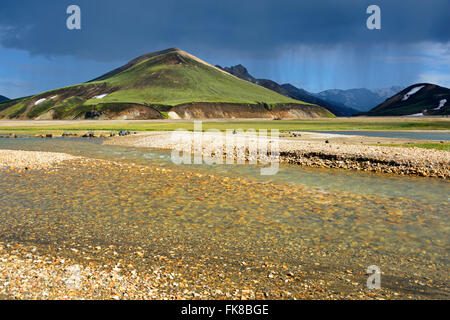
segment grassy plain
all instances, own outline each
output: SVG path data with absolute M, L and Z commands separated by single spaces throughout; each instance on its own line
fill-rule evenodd
M 227 129 L 277 129 L 281 131 L 356 131 L 360 130 L 367 131 L 373 130 L 378 131 L 408 131 L 413 130 L 422 131 L 450 130 L 450 118 L 426 118 L 414 119 L 402 117 L 372 118 L 359 117 L 353 118 L 286 120 L 239 119 L 233 120 L 202 120 L 202 130 L 215 129 L 223 131 Z M 1 120 L 0 125 L 0 133 L 26 133 L 31 134 L 64 131 L 113 131 L 118 130 L 143 131 L 168 131 L 180 129 L 193 130 L 194 126 L 194 120 L 81 120 L 77 121 L 65 120 L 39 121 L 25 120 Z

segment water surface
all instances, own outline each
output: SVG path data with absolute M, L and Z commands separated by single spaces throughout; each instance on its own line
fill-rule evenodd
M 325 169 L 312 169 L 282 164 L 276 176 L 259 176 L 259 167 L 250 165 L 180 166 L 171 164 L 169 152 L 116 146 L 102 145 L 100 140 L 19 138 L 15 139 L 0 139 L 0 148 L 7 149 L 62 152 L 100 159 L 115 160 L 118 164 L 105 164 L 100 161 L 80 165 L 65 164 L 47 173 L 39 171 L 21 172 L 3 172 L 0 176 L 0 241 L 30 243 L 40 247 L 108 264 L 114 261 L 126 265 L 131 264 L 143 273 L 156 266 L 169 270 L 177 283 L 187 283 L 192 287 L 221 289 L 224 293 L 244 286 L 255 291 L 301 298 L 341 292 L 351 298 L 366 292 L 364 270 L 371 264 L 379 265 L 383 272 L 383 287 L 399 293 L 399 297 L 425 297 L 448 298 L 450 227 L 448 205 L 449 183 L 441 179 L 405 177 Z M 106 248 L 99 252 L 96 247 Z

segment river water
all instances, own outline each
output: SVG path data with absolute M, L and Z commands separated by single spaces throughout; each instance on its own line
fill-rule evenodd
M 25 173 L 3 172 L 0 176 L 0 240 L 45 245 L 48 251 L 58 247 L 63 251 L 75 248 L 86 255 L 91 254 L 104 261 L 131 261 L 143 271 L 160 256 L 190 262 L 180 276 L 185 281 L 196 283 L 200 280 L 212 287 L 225 290 L 245 286 L 255 291 L 284 292 L 293 298 L 305 292 L 305 283 L 313 283 L 324 292 L 343 292 L 351 297 L 365 292 L 365 270 L 370 265 L 378 265 L 382 270 L 385 288 L 403 297 L 448 298 L 450 232 L 449 205 L 450 183 L 440 179 L 383 175 L 327 169 L 316 169 L 281 164 L 279 173 L 273 176 L 260 176 L 258 167 L 249 165 L 179 166 L 172 164 L 169 152 L 100 144 L 102 140 L 18 138 L 14 139 L 0 139 L 0 149 L 63 152 L 92 158 L 118 161 L 125 167 L 98 164 L 78 170 L 67 165 L 46 175 L 37 170 Z M 98 245 L 107 246 L 112 244 L 117 248 L 118 256 L 99 255 L 90 249 Z M 149 253 L 146 261 L 133 255 L 138 247 Z M 299 274 L 304 281 L 292 282 L 286 277 L 286 272 Z M 268 276 L 261 265 L 270 266 L 272 278 Z

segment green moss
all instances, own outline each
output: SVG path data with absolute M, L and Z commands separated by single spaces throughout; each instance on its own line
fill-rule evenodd
M 77 116 L 80 112 L 80 108 L 84 102 L 85 101 L 83 98 L 79 97 L 75 96 L 77 97 L 72 97 L 64 100 L 60 103 L 54 106 L 53 111 L 54 109 L 56 118 L 60 119 L 69 118 L 76 118 Z
M 18 116 L 25 112 L 27 108 L 26 105 L 28 103 L 24 102 L 19 102 L 21 103 L 16 104 L 2 112 L 2 115 L 11 118 L 13 118 Z
M 43 114 L 48 111 L 53 107 L 54 103 L 52 100 L 48 100 L 39 104 L 30 110 L 30 111 L 27 115 L 28 117 L 33 118 L 40 116 L 42 114 Z

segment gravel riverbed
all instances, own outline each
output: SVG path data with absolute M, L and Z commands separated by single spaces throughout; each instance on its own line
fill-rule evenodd
M 0 149 L 0 169 L 28 169 L 32 170 L 49 168 L 58 164 L 64 161 L 79 158 L 68 154 L 60 153 L 46 152 L 28 151 L 8 150 L 4 150 Z
M 409 299 L 448 298 L 448 267 L 445 251 L 447 247 L 445 208 L 437 204 L 432 206 L 420 200 L 329 192 L 314 188 L 272 183 L 260 183 L 251 179 L 216 176 L 192 171 L 137 165 L 132 163 L 81 158 L 61 162 L 58 166 L 37 171 L 13 170 L 0 172 L 0 297 L 14 299 Z M 380 265 L 382 272 L 382 290 L 369 290 L 366 285 L 368 265 Z
M 404 175 L 414 175 L 436 177 L 446 179 L 450 179 L 450 152 L 432 149 L 377 146 L 337 143 L 331 143 L 326 139 L 327 135 L 325 133 L 323 140 L 310 141 L 295 140 L 287 138 L 281 138 L 277 141 L 279 148 L 280 162 L 316 167 L 336 168 L 389 173 Z M 192 150 L 194 135 L 190 133 L 185 134 L 185 138 L 180 138 L 180 134 L 169 132 L 155 132 L 125 137 L 116 137 L 109 139 L 103 143 L 111 144 L 174 150 Z M 201 134 L 202 144 L 202 154 L 209 156 L 214 153 L 214 150 L 219 150 L 226 156 L 225 134 L 208 132 Z M 249 153 L 247 147 L 233 149 L 233 157 L 238 157 L 244 155 L 246 160 L 255 160 Z M 233 138 L 244 139 L 246 143 L 257 143 L 258 139 L 255 135 L 237 135 Z M 268 136 L 269 145 L 275 141 Z M 315 134 L 316 137 L 322 134 Z

